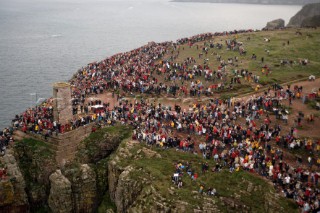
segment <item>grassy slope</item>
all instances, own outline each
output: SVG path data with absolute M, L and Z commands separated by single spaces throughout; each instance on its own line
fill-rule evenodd
M 159 193 L 168 200 L 182 200 L 190 204 L 195 208 L 198 206 L 203 206 L 204 199 L 195 192 L 199 190 L 200 184 L 204 185 L 206 190 L 210 187 L 216 188 L 220 198 L 221 197 L 230 198 L 234 201 L 242 205 L 250 206 L 253 212 L 265 212 L 264 208 L 265 196 L 268 194 L 273 196 L 275 192 L 272 185 L 271 185 L 263 179 L 247 172 L 243 171 L 231 173 L 227 170 L 217 173 L 208 172 L 207 174 L 201 175 L 201 163 L 206 161 L 200 156 L 173 150 L 169 150 L 153 149 L 161 154 L 162 158 L 142 158 L 133 160 L 129 158 L 121 160 L 121 166 L 131 165 L 135 168 L 141 168 L 156 179 L 152 180 L 152 184 Z M 174 164 L 177 162 L 190 162 L 194 171 L 198 173 L 199 177 L 197 181 L 192 181 L 190 177 L 185 173 L 183 177 L 183 188 L 174 190 L 177 194 L 173 195 L 169 193 L 169 188 L 174 186 L 171 181 L 171 177 L 174 172 Z M 276 204 L 284 208 L 286 212 L 297 212 L 298 210 L 296 205 L 291 201 L 280 197 L 276 202 Z M 217 197 L 213 197 L 221 211 L 227 211 L 226 206 L 223 206 L 222 201 Z M 246 190 L 250 181 L 257 190 L 250 193 Z M 132 149 L 131 153 L 136 153 L 136 151 L 142 147 L 142 145 L 137 145 Z M 133 178 L 144 174 L 134 172 L 131 176 Z M 211 169 L 214 164 L 213 160 L 207 160 Z M 241 197 L 234 198 L 239 195 Z
M 260 76 L 260 82 L 263 84 L 267 84 L 275 82 L 283 83 L 286 82 L 307 77 L 311 74 L 318 76 L 320 76 L 320 59 L 318 56 L 320 45 L 320 29 L 304 29 L 298 30 L 303 34 L 300 36 L 296 34 L 297 29 L 288 29 L 281 31 L 266 31 L 226 36 L 219 36 L 212 39 L 215 43 L 220 43 L 224 45 L 222 49 L 210 49 L 207 56 L 203 55 L 201 59 L 199 59 L 199 53 L 202 53 L 202 48 L 205 42 L 199 42 L 190 48 L 187 44 L 180 46 L 180 55 L 174 62 L 182 62 L 188 57 L 194 57 L 196 60 L 196 64 L 203 65 L 203 59 L 209 59 L 208 64 L 211 70 L 217 70 L 219 64 L 214 53 L 221 55 L 224 60 L 238 56 L 239 60 L 238 67 L 234 67 L 230 65 L 227 66 L 227 69 L 231 75 L 234 69 L 248 69 L 248 71 Z M 225 39 L 233 39 L 236 38 L 243 43 L 248 54 L 242 56 L 236 51 L 232 51 L 226 50 Z M 242 81 L 243 85 L 236 89 L 236 92 L 250 92 L 255 85 Z M 268 65 L 271 69 L 272 73 L 267 77 L 261 73 L 261 69 L 262 65 Z M 280 66 L 280 60 L 284 59 L 296 61 L 291 67 L 290 65 Z M 306 67 L 299 64 L 299 60 L 307 58 L 310 62 Z M 257 56 L 257 60 L 251 60 L 251 57 L 254 52 Z M 204 82 L 204 76 L 196 79 L 201 79 L 206 86 L 212 83 Z M 272 42 L 265 42 L 263 38 L 269 38 Z M 264 57 L 264 64 L 261 63 L 261 57 Z M 167 55 L 164 59 L 168 59 L 171 55 Z M 269 56 L 265 50 L 270 50 Z M 288 40 L 290 40 L 290 44 L 286 45 Z M 164 78 L 161 76 L 156 76 L 160 79 Z M 250 42 L 246 38 L 250 36 Z M 199 49 L 195 48 L 198 44 Z M 192 68 L 193 64 L 188 67 Z

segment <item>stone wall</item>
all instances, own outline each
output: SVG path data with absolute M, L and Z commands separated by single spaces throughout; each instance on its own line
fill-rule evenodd
M 52 145 L 54 145 L 56 149 L 56 160 L 60 165 L 64 165 L 66 162 L 71 161 L 74 159 L 77 149 L 81 141 L 88 137 L 92 131 L 92 127 L 95 123 L 91 123 L 91 124 L 84 126 L 81 127 L 69 132 L 62 134 L 58 135 L 58 136 L 53 138 Z
M 14 134 L 17 138 L 30 138 L 30 137 L 44 142 L 49 145 L 56 155 L 56 160 L 59 165 L 62 166 L 66 163 L 73 160 L 75 156 L 76 152 L 81 141 L 88 137 L 92 131 L 92 127 L 95 124 L 93 123 L 80 127 L 72 131 L 61 134 L 55 135 L 48 137 L 46 141 L 42 135 L 41 135 L 29 133 L 27 134 L 19 130 L 16 130 Z

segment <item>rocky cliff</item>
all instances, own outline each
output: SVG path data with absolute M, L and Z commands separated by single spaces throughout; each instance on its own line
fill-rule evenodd
M 96 175 L 92 168 L 87 165 L 88 164 L 83 164 L 76 168 L 69 169 L 64 172 L 64 175 L 59 169 L 49 176 L 51 187 L 48 202 L 50 208 L 53 213 L 74 212 L 93 212 L 96 208 L 97 193 L 96 182 Z
M 14 156 L 14 150 L 8 150 L 4 156 L 0 157 L 0 163 L 6 170 L 7 175 L 5 176 L 3 180 L 0 180 L 0 211 L 3 210 L 3 212 L 14 213 L 24 212 L 28 212 L 29 208 L 28 198 L 25 189 L 26 187 L 25 182 L 19 167 Z
M 72 194 L 71 183 L 61 172 L 61 170 L 57 170 L 57 171 L 50 175 L 50 185 L 51 183 L 50 193 L 48 201 L 49 206 L 52 212 L 57 213 L 67 213 L 72 212 L 73 203 L 72 202 Z
M 310 18 L 305 18 L 302 22 L 301 27 L 320 27 L 320 15 L 315 15 L 317 16 L 308 17 Z
M 320 13 L 320 3 L 317 3 L 313 4 L 309 4 L 304 6 L 296 15 L 291 18 L 287 26 L 288 27 L 299 27 L 303 26 L 303 22 L 308 22 L 308 19 L 313 18 L 313 16 L 316 20 L 318 15 L 319 17 Z
M 130 127 L 118 126 L 102 129 L 92 134 L 82 142 L 74 162 L 55 172 L 50 177 L 51 186 L 49 200 L 48 204 L 52 212 L 56 213 L 65 212 L 77 212 L 86 212 L 84 213 L 96 212 L 108 190 L 108 167 L 107 169 L 108 156 L 116 149 L 123 139 L 128 137 L 130 132 Z M 59 194 L 63 195 L 65 201 L 60 205 L 61 198 Z
M 0 157 L 0 168 L 6 168 L 7 175 L 0 179 L 0 212 L 5 211 L 10 213 L 21 212 L 51 211 L 60 213 L 65 212 L 96 212 L 102 201 L 108 199 L 108 156 L 116 149 L 123 139 L 128 137 L 131 132 L 131 128 L 124 126 L 117 126 L 102 129 L 92 134 L 83 141 L 79 147 L 78 152 L 74 161 L 62 167 L 56 162 L 54 153 L 49 143 L 30 137 L 19 140 L 14 146 L 7 151 L 6 155 Z M 107 205 L 112 207 L 112 203 Z
M 204 161 L 201 156 L 194 155 L 174 150 L 169 150 L 157 149 L 146 147 L 135 141 L 128 141 L 123 143 L 119 149 L 112 155 L 108 164 L 108 169 L 109 191 L 111 200 L 115 202 L 118 213 L 129 212 L 135 213 L 143 212 L 238 212 L 240 208 L 242 212 L 298 212 L 291 203 L 275 193 L 273 187 L 264 181 L 246 172 L 242 172 L 231 174 L 227 171 L 223 171 L 220 173 L 211 173 L 206 175 L 202 175 L 195 181 L 191 180 L 191 177 L 186 174 L 182 177 L 183 185 L 180 189 L 174 183 L 173 185 L 171 178 L 174 172 L 174 164 L 179 162 L 183 164 L 188 162 L 193 165 L 194 171 L 200 173 L 200 166 Z M 210 186 L 217 189 L 218 196 L 209 196 L 198 192 L 200 185 Z
M 8 152 L 1 160 L 1 164 L 7 166 L 10 179 L 0 181 L 0 211 L 13 212 L 37 212 L 37 211 L 58 213 L 79 212 L 87 213 L 96 212 L 120 212 L 200 212 L 236 212 L 240 209 L 244 212 L 297 212 L 296 206 L 275 193 L 273 187 L 263 180 L 247 172 L 229 173 L 226 169 L 219 173 L 201 174 L 201 165 L 204 161 L 203 157 L 173 149 L 167 150 L 146 146 L 136 141 L 132 141 L 127 137 L 131 135 L 131 129 L 123 126 L 100 129 L 83 141 L 75 161 L 59 169 L 56 164 L 49 164 L 49 160 L 54 157 L 46 145 L 39 141 L 27 140 L 16 144 L 16 153 Z M 175 169 L 174 165 L 178 162 L 184 164 L 189 163 L 195 173 L 199 173 L 199 179 L 193 180 L 186 174 L 182 177 L 183 185 L 180 189 L 172 181 L 172 175 Z M 200 184 L 206 187 L 214 187 L 217 191 L 217 196 L 210 196 L 199 193 Z M 17 161 L 22 169 L 20 173 Z

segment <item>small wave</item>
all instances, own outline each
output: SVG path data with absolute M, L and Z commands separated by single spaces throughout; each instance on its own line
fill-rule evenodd
M 54 38 L 58 37 L 62 37 L 62 35 L 60 34 L 54 34 L 50 36 Z

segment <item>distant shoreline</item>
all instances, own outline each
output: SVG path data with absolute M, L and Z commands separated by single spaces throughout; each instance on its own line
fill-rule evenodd
M 303 5 L 300 1 L 296 0 L 290 1 L 289 2 L 284 0 L 171 0 L 171 2 L 188 3 L 188 2 L 193 3 L 212 3 L 231 4 L 247 4 L 266 5 L 300 5 L 302 6 L 311 3 L 319 3 L 320 1 L 315 0 L 311 0 L 303 3 Z

